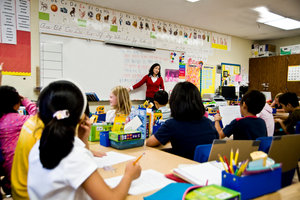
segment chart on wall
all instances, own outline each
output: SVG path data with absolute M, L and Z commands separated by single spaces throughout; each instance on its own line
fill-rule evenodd
M 287 81 L 300 81 L 300 65 L 296 65 L 292 66 L 288 66 L 288 74 Z
M 237 64 L 225 63 L 221 63 L 222 69 L 222 85 L 235 86 L 237 86 L 239 82 L 243 81 L 242 80 L 241 71 L 241 65 Z
M 20 75 L 31 76 L 31 56 L 30 15 L 30 0 L 18 0 L 14 1 L 10 0 L 1 0 L 0 3 L 0 62 L 3 62 L 3 74 L 8 75 Z
M 201 72 L 201 94 L 213 94 L 215 93 L 215 89 L 216 73 L 216 67 L 214 66 L 203 66 Z

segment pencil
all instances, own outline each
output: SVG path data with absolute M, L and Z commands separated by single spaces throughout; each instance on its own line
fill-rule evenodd
M 142 157 L 145 153 L 145 152 L 139 156 L 133 163 L 134 166 Z
M 229 160 L 230 166 L 230 170 L 231 168 L 232 173 L 234 173 L 233 168 L 233 150 L 231 147 L 230 158 L 230 162 Z
M 239 150 L 240 149 L 237 149 L 235 154 L 235 158 L 234 162 L 237 167 L 238 162 Z
M 221 162 L 223 166 L 225 171 L 228 173 L 228 171 L 221 156 L 222 155 L 218 154 L 220 161 Z

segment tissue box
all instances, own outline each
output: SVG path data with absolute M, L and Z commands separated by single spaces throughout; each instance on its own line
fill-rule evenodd
M 222 171 L 222 186 L 235 190 L 241 193 L 241 200 L 254 198 L 265 194 L 274 192 L 281 188 L 281 168 L 277 168 L 277 169 L 262 173 L 239 177 L 232 174 L 227 173 L 224 171 Z

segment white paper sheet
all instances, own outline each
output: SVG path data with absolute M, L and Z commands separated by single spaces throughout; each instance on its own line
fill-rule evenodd
M 190 166 L 179 168 L 173 169 L 174 173 L 185 179 L 187 181 L 193 184 L 202 185 L 210 184 L 214 184 L 221 185 L 222 179 L 222 172 L 223 168 L 222 163 L 214 161 L 210 161 L 212 162 L 208 162 Z
M 137 128 L 139 128 L 142 124 L 142 123 L 139 117 L 137 116 L 136 115 L 133 119 L 126 124 L 125 125 L 124 130 L 137 130 Z
M 148 170 L 146 170 L 142 171 L 141 176 L 137 179 L 133 181 L 130 188 L 128 193 L 131 195 L 137 195 L 154 190 L 162 188 L 171 183 L 175 182 L 167 178 L 161 173 L 151 169 Z M 122 176 L 117 176 L 119 177 L 108 178 L 110 179 L 105 179 L 105 182 L 112 188 L 117 186 L 121 180 Z
M 220 114 L 222 118 L 222 122 L 223 126 L 224 127 L 230 123 L 230 122 L 236 118 L 240 118 L 241 116 L 240 110 L 240 106 L 220 106 L 219 108 Z
M 128 154 L 123 154 L 111 151 L 112 152 L 106 152 L 107 156 L 101 157 L 94 157 L 95 162 L 96 161 L 99 168 L 103 168 L 105 166 L 111 166 L 119 163 L 126 162 L 126 161 L 135 159 L 137 157 L 126 155 Z

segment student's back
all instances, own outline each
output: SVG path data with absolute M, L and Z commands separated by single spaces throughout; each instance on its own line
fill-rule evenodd
M 233 134 L 233 139 L 238 140 L 255 140 L 259 137 L 263 137 L 267 136 L 267 131 L 265 122 L 263 119 L 255 117 L 248 117 L 238 118 L 234 120 L 228 125 L 223 129 L 225 136 L 229 137 Z
M 218 134 L 211 121 L 211 120 L 203 116 L 201 120 L 187 121 L 181 121 L 174 119 L 170 119 L 165 122 L 158 130 L 155 134 L 157 140 L 159 140 L 161 144 L 165 144 L 170 140 L 172 147 L 172 153 L 186 158 L 193 159 L 194 157 L 194 152 L 197 145 L 206 144 L 211 144 L 214 139 L 218 139 Z
M 194 155 L 195 147 L 201 144 L 211 144 L 214 139 L 219 139 L 218 134 L 215 128 L 212 123 L 208 118 L 204 117 L 205 109 L 203 105 L 200 93 L 196 86 L 189 82 L 181 82 L 177 83 L 172 92 L 170 99 L 170 103 L 171 115 L 172 119 L 167 120 L 158 130 L 158 131 L 147 140 L 147 146 L 156 146 L 160 144 L 166 144 L 169 140 L 172 145 L 172 153 L 181 156 L 191 159 L 193 159 Z

